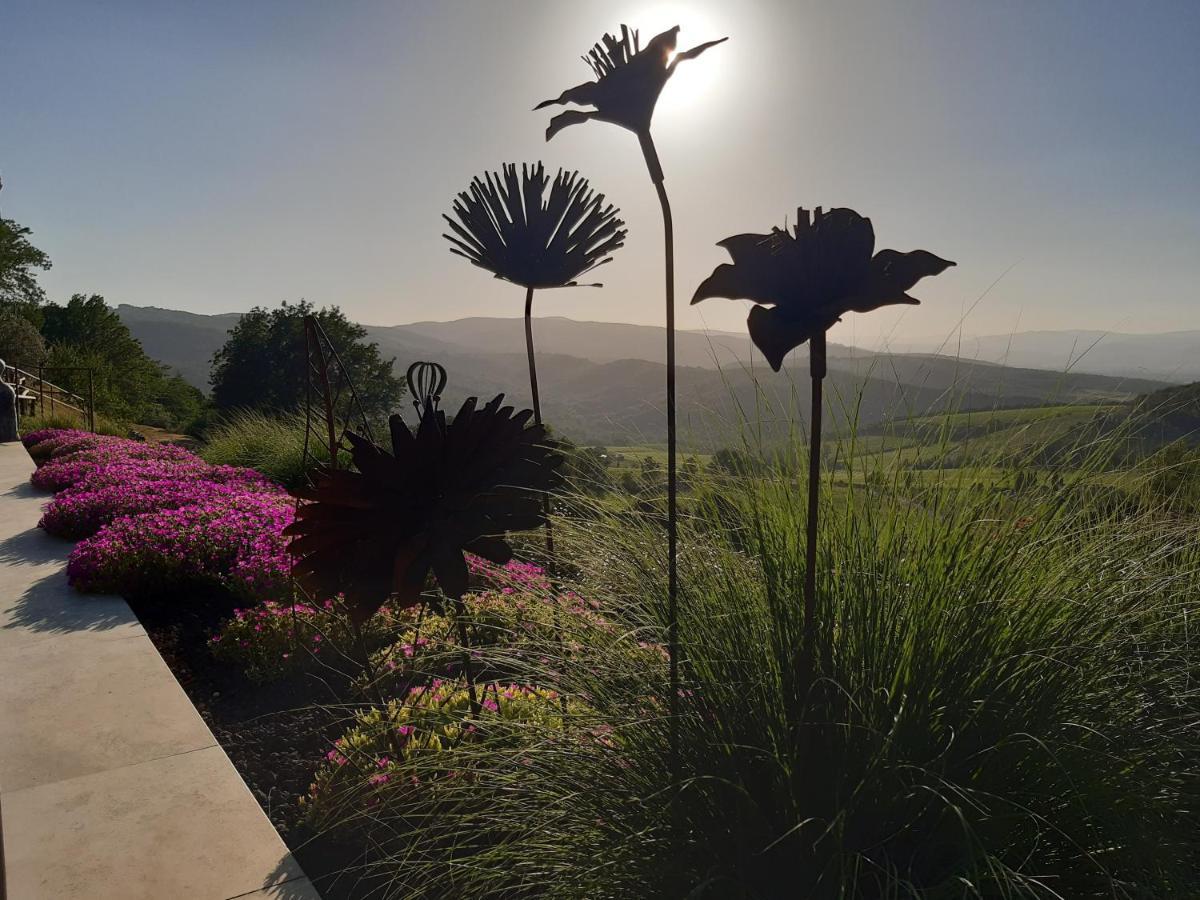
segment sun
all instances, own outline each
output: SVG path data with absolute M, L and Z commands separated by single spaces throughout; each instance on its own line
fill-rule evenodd
M 650 37 L 676 25 L 681 27 L 678 49 L 686 49 L 702 42 L 726 36 L 729 32 L 722 30 L 722 23 L 707 13 L 687 4 L 673 3 L 662 3 L 649 6 L 629 6 L 618 19 L 637 29 L 643 46 Z M 678 113 L 685 113 L 706 102 L 711 102 L 721 83 L 722 67 L 706 57 L 679 66 L 663 91 L 656 109 L 656 117 L 672 118 Z

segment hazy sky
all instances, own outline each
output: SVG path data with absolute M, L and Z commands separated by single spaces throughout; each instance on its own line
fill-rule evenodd
M 634 135 L 613 126 L 587 122 L 544 142 L 547 111 L 532 113 L 534 104 L 590 77 L 580 53 L 623 21 L 649 35 L 680 23 L 682 48 L 728 34 L 731 40 L 681 67 L 661 98 L 654 126 L 676 215 L 680 326 L 743 329 L 745 304 L 716 300 L 687 309 L 693 287 L 726 255 L 713 244 L 726 235 L 793 221 L 796 205 L 852 206 L 873 219 L 880 247 L 928 248 L 960 265 L 917 289 L 924 306 L 848 318 L 832 338 L 866 344 L 948 333 L 994 281 L 998 282 L 965 321 L 968 333 L 1079 327 L 1141 332 L 1200 327 L 1200 1 L 1002 0 L 770 2 L 324 2 L 77 2 L 3 0 L 0 11 L 0 211 L 29 226 L 55 266 L 42 280 L 52 298 L 99 291 L 111 301 L 220 313 L 296 298 L 338 304 L 354 319 L 385 324 L 480 315 L 520 315 L 522 292 L 448 254 L 440 215 L 473 175 L 503 162 L 542 159 L 551 167 L 577 168 L 622 209 L 630 231 L 628 245 L 599 273 L 607 287 L 542 293 L 535 311 L 584 319 L 662 323 L 661 223 Z

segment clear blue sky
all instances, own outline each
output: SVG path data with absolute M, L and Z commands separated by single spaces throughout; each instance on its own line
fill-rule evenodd
M 687 310 L 691 290 L 725 255 L 713 243 L 728 234 L 780 224 L 800 205 L 849 205 L 872 217 L 881 246 L 931 249 L 960 266 L 917 290 L 925 305 L 850 319 L 832 335 L 843 342 L 946 334 L 998 276 L 1010 270 L 965 321 L 968 333 L 1076 327 L 1137 331 L 1200 329 L 1200 2 L 1076 0 L 813 2 L 436 2 L 73 2 L 6 0 L 0 20 L 0 211 L 28 226 L 55 263 L 42 282 L 54 299 L 87 290 L 119 302 L 219 313 L 303 296 L 373 324 L 521 313 L 521 293 L 448 254 L 439 216 L 474 174 L 505 161 L 536 159 L 581 170 L 626 213 L 630 243 L 602 273 L 606 288 L 544 293 L 536 311 L 588 319 L 661 323 L 661 225 L 633 135 L 593 122 L 542 141 L 547 116 L 531 106 L 590 76 L 579 54 L 624 20 L 648 34 L 673 24 L 682 25 L 681 47 L 728 34 L 729 42 L 682 66 L 661 99 L 654 125 L 677 216 L 681 326 L 742 329 L 746 308 L 717 300 Z

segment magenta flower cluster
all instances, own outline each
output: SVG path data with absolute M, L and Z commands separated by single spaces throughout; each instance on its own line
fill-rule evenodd
M 76 545 L 68 560 L 67 575 L 72 584 L 83 591 L 132 595 L 162 592 L 198 584 L 220 585 L 247 599 L 282 596 L 287 590 L 290 564 L 282 531 L 293 519 L 293 501 L 284 494 L 236 493 L 211 496 L 185 507 L 120 517 Z
M 257 473 L 249 470 L 156 460 L 142 460 L 116 464 L 100 469 L 58 494 L 45 508 L 39 525 L 51 534 L 74 540 L 89 537 L 121 516 L 175 509 L 205 503 L 212 499 L 251 493 L 279 493 L 279 488 Z
M 184 448 L 62 430 L 46 430 L 28 435 L 23 440 L 40 466 L 31 479 L 36 486 L 60 491 L 44 510 L 41 526 L 51 533 L 80 541 L 70 555 L 67 572 L 70 582 L 81 590 L 128 595 L 170 591 L 200 585 L 220 586 L 247 600 L 278 598 L 287 593 L 291 567 L 282 531 L 293 520 L 294 502 L 281 487 L 253 470 L 227 466 L 212 466 Z

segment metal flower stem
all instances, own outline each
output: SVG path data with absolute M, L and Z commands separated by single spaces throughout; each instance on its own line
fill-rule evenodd
M 809 448 L 808 501 L 805 554 L 806 558 L 803 591 L 804 616 L 801 653 L 802 677 L 801 690 L 807 690 L 814 671 L 814 646 L 816 635 L 816 579 L 817 547 L 823 399 L 823 380 L 826 374 L 826 333 L 821 329 L 810 340 L 811 411 L 810 415 L 811 429 Z
M 545 495 L 542 500 L 547 568 L 554 605 L 554 625 L 556 640 L 559 646 L 559 652 L 565 656 L 565 642 L 557 599 L 558 595 L 558 586 L 556 578 L 553 526 L 551 519 L 551 502 L 549 496 Z M 525 310 L 525 330 L 532 400 L 535 424 L 543 425 L 537 377 L 532 325 L 532 307 L 534 287 L 527 287 Z M 560 692 L 560 705 L 565 726 L 567 707 L 565 694 Z
M 678 663 L 679 651 L 677 541 L 677 459 L 674 278 L 673 221 L 669 201 L 664 184 L 664 175 L 650 132 L 646 130 L 637 134 L 650 176 L 655 186 L 663 215 L 665 256 L 666 345 L 666 396 L 668 452 L 667 472 L 668 508 L 668 626 L 670 741 L 672 766 L 677 778 L 679 771 L 679 722 L 680 692 Z

